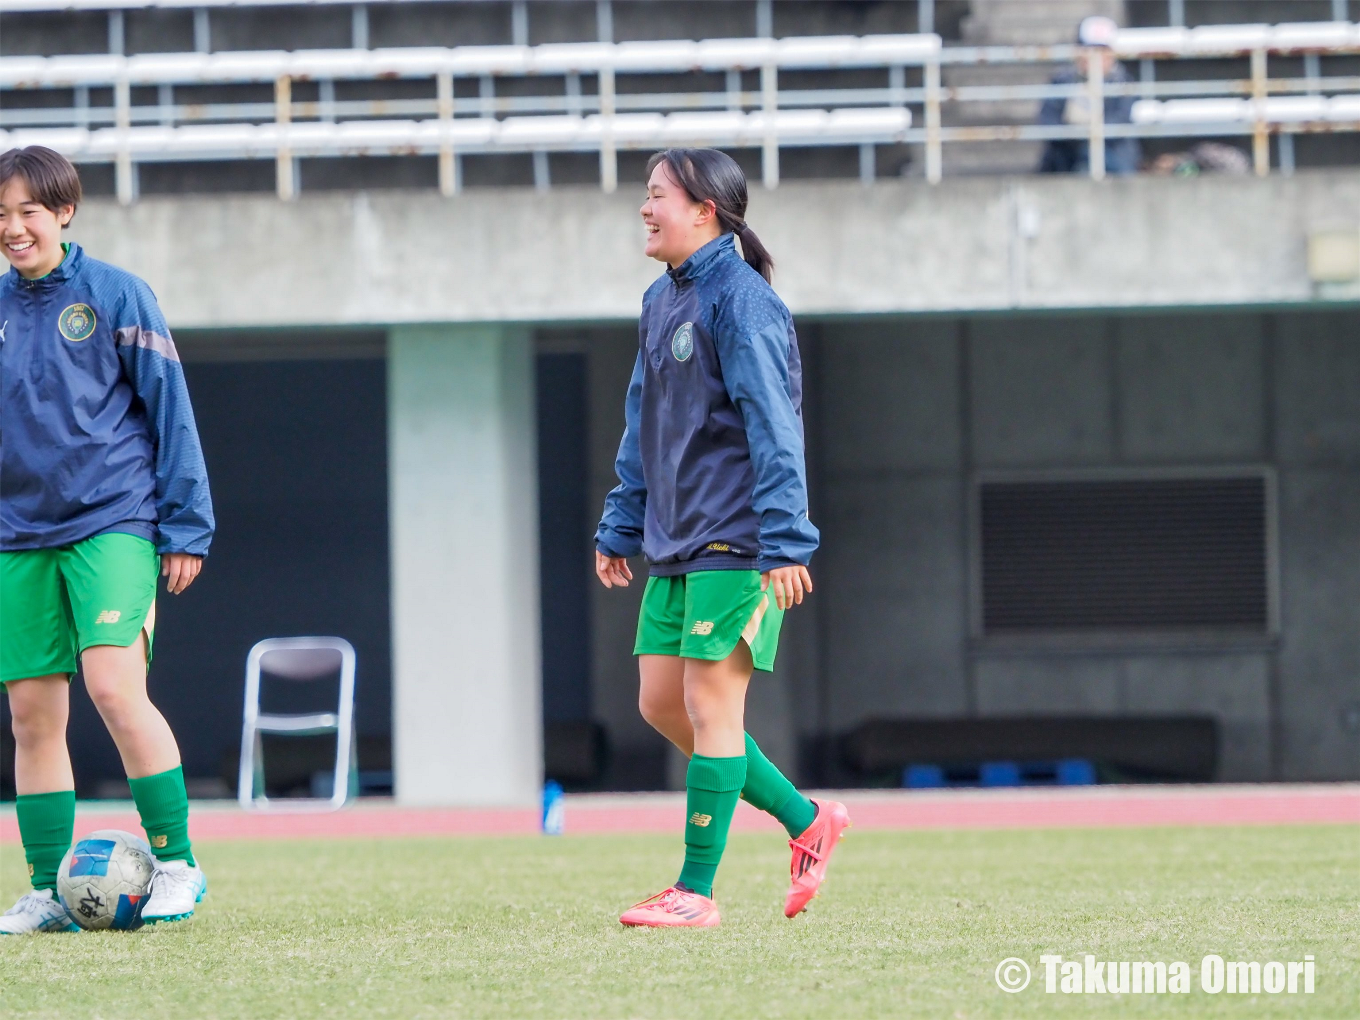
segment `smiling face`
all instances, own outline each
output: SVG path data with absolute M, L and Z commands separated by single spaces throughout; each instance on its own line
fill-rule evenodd
M 640 210 L 646 233 L 645 254 L 676 268 L 705 244 L 718 237 L 721 232 L 714 203 L 710 200 L 699 203 L 693 201 L 683 187 L 672 179 L 667 163 L 663 159 L 653 170 L 648 183 L 647 198 Z
M 61 231 L 74 215 L 74 206 L 65 206 L 56 213 L 33 198 L 28 184 L 22 177 L 14 176 L 0 188 L 0 243 L 9 262 L 27 279 L 35 279 L 46 275 L 60 265 L 65 255 L 61 245 Z

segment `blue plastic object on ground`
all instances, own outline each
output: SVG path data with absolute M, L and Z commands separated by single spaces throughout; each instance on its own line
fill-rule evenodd
M 564 832 L 565 814 L 565 805 L 563 797 L 563 787 L 557 782 L 551 780 L 544 784 L 543 795 L 542 828 L 543 833 L 549 835 L 560 835 Z

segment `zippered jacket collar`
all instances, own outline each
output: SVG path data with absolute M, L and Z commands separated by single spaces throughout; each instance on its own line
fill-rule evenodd
M 24 278 L 15 267 L 11 266 L 8 274 L 11 286 L 26 285 L 30 287 L 58 286 L 67 283 L 75 276 L 84 258 L 83 249 L 77 243 L 71 242 L 61 263 L 48 274 L 42 277 L 31 280 Z
M 735 242 L 734 235 L 728 232 L 709 242 L 697 250 L 678 267 L 668 268 L 667 272 L 675 283 L 679 283 L 696 280 L 702 277 L 728 252 L 735 253 Z

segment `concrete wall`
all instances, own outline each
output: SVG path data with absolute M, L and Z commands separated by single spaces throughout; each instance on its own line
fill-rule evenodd
M 825 540 L 813 566 L 817 594 L 788 618 L 779 675 L 752 690 L 772 697 L 749 705 L 752 731 L 806 747 L 874 716 L 1200 712 L 1216 715 L 1223 730 L 1220 778 L 1232 780 L 1360 778 L 1360 510 L 1360 316 L 1353 312 L 1218 312 L 803 321 L 799 330 L 808 360 L 807 414 L 815 519 Z M 1281 635 L 1277 641 L 1245 640 L 1206 645 L 1113 646 L 1094 651 L 1059 642 L 1021 651 L 969 637 L 968 484 L 977 470 L 1273 464 L 1279 477 Z M 602 718 L 624 742 L 646 737 L 632 703 L 636 683 L 626 646 L 635 607 L 614 597 L 597 597 L 596 704 L 615 706 Z M 591 348 L 601 389 L 591 397 L 607 435 L 594 440 L 597 497 L 607 490 L 624 386 L 635 348 L 630 338 L 612 337 Z
M 791 184 L 753 192 L 749 220 L 779 261 L 779 290 L 792 309 L 802 315 L 1063 308 L 1190 306 L 1303 302 L 1313 297 L 1306 271 L 1306 241 L 1311 230 L 1360 224 L 1360 179 L 1354 173 L 1318 171 L 1290 178 L 1081 180 L 1077 179 L 960 179 L 937 185 L 891 180 L 871 187 L 833 182 Z M 226 327 L 414 322 L 628 320 L 636 316 L 640 295 L 657 271 L 642 255 L 637 193 L 626 187 L 613 197 L 591 189 L 565 188 L 542 194 L 507 187 L 446 200 L 425 192 L 305 196 L 291 204 L 264 197 L 148 199 L 126 210 L 101 199 L 81 209 L 71 235 L 107 259 L 145 276 L 161 298 L 173 326 Z
M 1305 317 L 1279 317 L 1275 324 L 1272 364 L 1276 398 L 1272 436 L 1281 479 L 1282 611 L 1286 637 L 1279 654 L 1280 759 L 1285 775 L 1313 778 L 1344 766 L 1347 775 L 1360 775 L 1360 632 L 1355 619 L 1360 587 L 1360 390 L 1360 349 L 1355 315 L 1319 314 Z
M 397 799 L 408 804 L 537 804 L 542 776 L 542 744 L 539 633 L 538 520 L 532 342 L 525 332 L 491 327 L 408 327 L 392 331 L 388 375 L 393 682 L 393 756 Z

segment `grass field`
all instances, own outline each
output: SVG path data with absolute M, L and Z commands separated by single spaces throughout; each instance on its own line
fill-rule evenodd
M 857 1017 L 1360 1017 L 1360 827 L 1322 827 L 849 833 L 814 910 L 791 922 L 781 915 L 788 855 L 774 835 L 735 834 L 718 880 L 725 923 L 714 931 L 622 930 L 617 912 L 673 879 L 678 840 L 661 836 L 222 842 L 199 847 L 212 889 L 193 922 L 168 929 L 0 940 L 0 1009 L 8 1018 L 373 1017 Z M 1190 995 L 1045 995 L 1038 956 L 1058 952 L 1069 960 L 1089 951 L 1106 960 L 1188 960 L 1195 978 Z M 1256 961 L 1317 959 L 1314 995 L 1210 995 L 1199 989 L 1199 960 L 1207 953 Z M 1029 961 L 1036 979 L 1018 995 L 998 991 L 992 974 L 998 962 L 1013 955 Z M 24 888 L 22 854 L 8 844 L 0 852 L 0 889 L 7 904 Z

